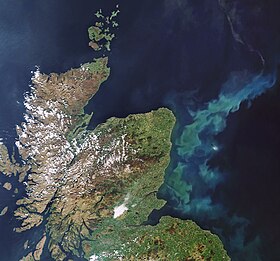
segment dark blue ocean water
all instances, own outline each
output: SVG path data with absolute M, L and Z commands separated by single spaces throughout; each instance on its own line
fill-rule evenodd
M 279 260 L 280 255 L 279 248 L 280 226 L 279 228 L 280 212 L 280 199 L 279 195 L 280 179 L 280 163 L 279 159 L 280 151 L 280 138 L 278 134 L 280 130 L 280 109 L 279 105 L 280 93 L 280 86 L 278 81 L 275 87 L 266 94 L 256 99 L 252 106 L 248 108 L 247 104 L 243 104 L 240 110 L 229 118 L 228 126 L 224 132 L 218 136 L 219 143 L 227 145 L 210 161 L 213 167 L 219 167 L 223 172 L 230 173 L 226 182 L 220 185 L 214 196 L 215 200 L 231 207 L 230 211 L 246 218 L 251 222 L 245 234 L 245 242 L 249 242 L 259 236 L 262 243 L 259 246 L 262 260 Z M 239 260 L 245 260 L 240 257 Z
M 263 68 L 260 57 L 247 46 L 237 43 L 233 36 L 229 22 L 218 1 L 195 0 L 183 1 L 164 0 L 156 1 L 144 0 L 140 2 L 120 0 L 119 28 L 109 56 L 111 69 L 111 75 L 87 106 L 86 111 L 95 113 L 91 123 L 92 128 L 112 116 L 124 117 L 131 113 L 145 112 L 163 106 L 171 108 L 177 116 L 177 125 L 172 138 L 174 142 L 184 126 L 193 121 L 187 109 L 196 110 L 219 95 L 222 86 L 231 76 L 233 72 L 244 71 L 256 74 Z M 242 253 L 237 242 L 230 240 L 231 232 L 236 229 L 231 221 L 235 213 L 251 222 L 250 228 L 240 234 L 248 244 L 259 235 L 261 239 L 261 260 L 278 260 L 279 236 L 278 223 L 279 207 L 278 147 L 278 118 L 277 95 L 272 93 L 259 98 L 249 111 L 244 104 L 241 110 L 230 117 L 227 127 L 217 138 L 223 149 L 219 151 L 211 161 L 211 166 L 219 168 L 226 173 L 226 178 L 210 196 L 225 209 L 227 214 L 213 216 L 211 211 L 202 219 L 197 212 L 186 215 L 174 210 L 172 205 L 165 208 L 157 217 L 163 213 L 194 219 L 203 227 L 217 233 L 221 237 L 234 260 L 253 260 L 248 253 Z M 22 121 L 23 105 L 23 93 L 28 90 L 31 76 L 30 72 L 38 64 L 44 73 L 62 72 L 91 60 L 96 55 L 88 47 L 87 29 L 93 20 L 95 11 L 99 8 L 110 11 L 116 6 L 116 1 L 68 0 L 28 1 L 0 0 L 0 132 L 10 147 L 15 135 L 14 127 Z M 262 53 L 266 62 L 266 72 L 274 71 L 279 55 L 279 4 L 275 1 L 241 1 L 231 1 L 236 13 L 235 28 L 249 44 Z M 12 261 L 17 260 L 22 245 L 27 235 L 17 236 L 11 232 L 14 220 L 10 212 L 9 216 L 0 220 L 0 261 Z M 173 147 L 170 172 L 179 159 Z M 6 205 L 9 197 L 1 191 L 1 206 Z M 263 111 L 267 113 L 262 117 L 257 116 Z M 233 89 L 241 86 L 232 86 Z

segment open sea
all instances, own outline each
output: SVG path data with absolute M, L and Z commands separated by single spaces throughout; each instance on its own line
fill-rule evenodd
M 220 4 L 227 1 L 191 0 L 126 1 L 100 0 L 59 0 L 32 0 L 26 1 L 0 0 L 0 136 L 11 150 L 15 136 L 15 126 L 23 121 L 23 95 L 29 88 L 31 73 L 37 64 L 43 73 L 62 72 L 98 57 L 88 46 L 87 28 L 94 23 L 94 13 L 100 8 L 109 14 L 119 3 L 121 12 L 118 18 L 119 26 L 116 39 L 112 44 L 112 52 L 104 54 L 109 56 L 110 76 L 86 107 L 85 112 L 95 112 L 90 124 L 91 128 L 111 117 L 125 117 L 132 113 L 142 113 L 164 106 L 172 109 L 176 116 L 177 123 L 172 136 L 173 147 L 171 154 L 171 163 L 165 175 L 170 176 L 179 162 L 187 164 L 187 159 L 179 155 L 176 143 L 186 127 L 194 121 L 192 113 L 205 108 L 205 104 L 218 98 L 222 94 L 232 93 L 242 88 L 262 71 L 275 77 L 274 87 L 249 102 L 242 100 L 240 109 L 226 117 L 226 125 L 212 137 L 218 145 L 218 151 L 210 155 L 208 163 L 211 169 L 219 170 L 224 176 L 214 187 L 209 183 L 203 182 L 186 172 L 184 178 L 192 183 L 194 191 L 190 198 L 190 207 L 177 205 L 176 200 L 169 200 L 166 206 L 160 211 L 155 211 L 150 217 L 156 221 L 162 214 L 193 219 L 202 227 L 219 235 L 233 260 L 242 261 L 260 260 L 269 261 L 280 260 L 280 200 L 279 152 L 280 144 L 280 119 L 278 69 L 280 46 L 279 34 L 280 28 L 280 3 L 276 0 L 236 0 L 224 8 Z M 0 218 L 0 261 L 17 261 L 22 254 L 23 243 L 30 234 L 36 239 L 37 234 L 33 231 L 17 235 L 12 230 L 16 222 L 12 214 L 15 205 L 10 193 L 0 188 L 0 207 L 10 206 L 8 214 Z M 208 212 L 199 212 L 205 205 L 205 194 L 208 199 Z M 50 260 L 46 253 L 42 261 Z M 227 14 L 232 9 L 230 20 Z M 260 53 L 265 62 L 265 68 L 261 58 Z M 216 206 L 219 206 L 219 211 L 215 212 Z

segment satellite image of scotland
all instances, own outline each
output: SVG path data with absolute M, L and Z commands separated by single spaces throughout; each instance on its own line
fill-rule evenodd
M 10 0 L 0 0 L 0 261 L 264 261 L 280 261 L 280 0 Z

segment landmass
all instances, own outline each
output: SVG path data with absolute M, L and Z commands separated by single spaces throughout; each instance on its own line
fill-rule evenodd
M 179 219 L 168 217 L 162 217 L 159 224 L 155 226 L 133 226 L 120 222 L 107 221 L 100 229 L 101 235 L 97 234 L 96 240 L 92 241 L 92 246 L 96 253 L 89 260 L 167 260 L 178 260 L 182 261 L 201 260 L 229 260 L 225 250 L 224 250 L 218 237 L 213 235 L 209 231 L 205 231 L 200 228 L 192 221 L 184 221 Z
M 115 38 L 115 34 L 111 33 L 112 29 L 116 28 L 118 27 L 118 23 L 115 19 L 118 15 L 120 11 L 117 4 L 116 8 L 118 8 L 112 12 L 110 16 L 104 16 L 102 12 L 102 10 L 97 11 L 95 15 L 98 19 L 98 21 L 96 21 L 95 25 L 88 28 L 88 32 L 90 40 L 89 45 L 91 47 L 96 51 L 100 51 L 103 47 L 108 51 L 112 50 L 110 48 L 112 40 Z
M 3 208 L 0 213 L 0 216 L 4 216 L 7 212 L 8 210 L 8 206 L 7 206 Z
M 35 71 L 30 92 L 25 95 L 25 107 L 24 122 L 16 128 L 18 137 L 16 144 L 21 162 L 17 162 L 14 156 L 9 154 L 5 145 L 0 142 L 0 171 L 8 177 L 14 175 L 25 184 L 26 195 L 17 201 L 15 215 L 22 224 L 14 230 L 21 233 L 35 228 L 40 235 L 34 246 L 27 240 L 24 245 L 25 255 L 22 260 L 40 260 L 43 252 L 48 250 L 54 260 L 71 260 L 75 257 L 93 260 L 230 260 L 219 238 L 208 231 L 203 230 L 191 221 L 186 221 L 164 216 L 156 226 L 147 225 L 148 216 L 155 209 L 160 209 L 167 202 L 157 198 L 157 193 L 164 180 L 164 174 L 170 160 L 171 140 L 171 133 L 176 120 L 172 112 L 164 107 L 147 113 L 130 115 L 125 118 L 111 118 L 93 130 L 88 129 L 91 116 L 84 112 L 84 108 L 103 82 L 109 77 L 108 57 L 101 57 L 64 73 L 47 75 L 40 72 L 39 68 Z M 97 49 L 92 44 L 98 42 L 100 35 L 89 28 L 92 49 Z M 112 20 L 118 14 L 117 10 L 108 17 L 103 16 L 102 12 L 98 12 L 95 16 L 105 19 L 105 23 Z
M 8 182 L 5 182 L 3 186 L 3 188 L 4 188 L 9 191 L 10 190 L 12 189 L 12 184 Z

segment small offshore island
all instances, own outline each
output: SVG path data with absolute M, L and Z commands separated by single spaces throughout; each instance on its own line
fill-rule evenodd
M 162 217 L 158 225 L 152 226 L 144 224 L 152 210 L 161 208 L 166 202 L 157 198 L 157 193 L 164 180 L 164 174 L 170 159 L 171 141 L 171 133 L 175 123 L 175 117 L 169 109 L 163 108 L 143 114 L 130 115 L 126 118 L 111 118 L 93 130 L 87 129 L 91 116 L 84 113 L 84 108 L 93 95 L 97 92 L 100 86 L 109 76 L 108 57 L 100 57 L 89 63 L 63 73 L 46 75 L 38 70 L 33 74 L 31 92 L 25 95 L 25 121 L 17 129 L 18 138 L 16 145 L 22 161 L 18 162 L 9 154 L 5 145 L 0 142 L 0 170 L 8 179 L 14 174 L 21 182 L 25 182 L 26 196 L 16 202 L 18 207 L 14 214 L 22 222 L 20 227 L 15 228 L 16 233 L 38 228 L 41 233 L 40 238 L 35 245 L 27 249 L 27 241 L 23 247 L 26 254 L 21 260 L 27 261 L 40 260 L 43 252 L 47 250 L 55 261 L 71 260 L 79 258 L 89 260 L 217 260 L 230 260 L 219 238 L 208 231 L 204 231 L 192 221 L 185 221 L 169 217 Z M 100 10 L 95 16 L 104 20 L 89 29 L 90 45 L 94 50 L 99 51 L 104 48 L 109 51 L 110 42 L 115 36 L 108 31 L 109 25 L 116 28 L 118 9 L 106 18 Z M 106 33 L 102 37 L 108 41 L 104 46 L 99 44 L 101 29 L 106 24 Z M 4 186 L 8 190 L 12 190 L 12 185 L 7 181 Z M 5 215 L 7 208 L 3 208 L 1 215 Z

